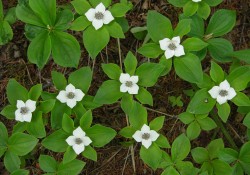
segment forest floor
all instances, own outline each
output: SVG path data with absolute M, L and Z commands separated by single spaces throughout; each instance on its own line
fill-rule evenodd
M 13 26 L 14 38 L 8 45 L 0 46 L 0 110 L 8 104 L 6 96 L 6 86 L 10 78 L 14 78 L 27 88 L 39 83 L 43 84 L 44 90 L 52 92 L 54 88 L 51 81 L 51 70 L 57 70 L 67 75 L 75 69 L 63 68 L 50 61 L 43 70 L 39 71 L 35 65 L 28 62 L 26 53 L 29 42 L 25 37 L 24 32 L 24 24 L 18 20 Z M 149 121 L 156 116 L 160 116 L 164 113 L 175 116 L 185 111 L 189 99 L 182 91 L 192 88 L 189 84 L 183 81 L 176 76 L 173 70 L 166 76 L 161 77 L 155 86 L 149 89 L 154 98 L 154 106 L 150 108 L 156 111 L 148 110 Z M 118 135 L 113 141 L 103 148 L 98 148 L 98 162 L 82 159 L 88 163 L 81 174 L 88 175 L 133 175 L 133 169 L 131 155 L 127 148 L 122 146 L 120 142 L 127 141 Z M 224 37 L 232 42 L 235 50 L 250 48 L 250 0 L 225 0 L 222 4 L 212 9 L 212 13 L 219 9 L 229 9 L 237 11 L 237 23 L 234 30 Z M 127 18 L 131 27 L 146 25 L 146 15 L 148 10 L 156 10 L 169 18 L 175 27 L 178 22 L 178 16 L 181 12 L 181 8 L 176 8 L 171 5 L 165 0 L 132 0 L 135 8 L 127 14 Z M 92 84 L 88 93 L 93 96 L 102 82 L 108 78 L 103 72 L 100 65 L 104 62 L 110 62 L 119 64 L 119 57 L 118 53 L 117 40 L 111 39 L 110 43 L 96 59 Z M 93 111 L 94 123 L 99 123 L 113 128 L 117 131 L 126 126 L 126 122 L 125 115 L 117 103 L 113 105 L 105 105 Z M 237 145 L 241 147 L 245 134 L 245 128 L 242 124 L 243 117 L 233 111 L 225 127 L 226 127 L 234 139 Z M 181 133 L 185 131 L 185 125 L 176 119 L 176 117 L 170 117 L 166 116 L 166 122 L 161 132 L 169 138 L 170 143 Z M 126 38 L 121 40 L 121 48 L 123 59 L 129 50 L 136 54 L 139 61 L 142 62 L 146 60 L 141 55 L 137 54 L 137 49 L 141 46 L 142 42 L 135 39 L 131 33 L 127 31 Z M 43 174 L 39 168 L 38 158 L 41 153 L 52 155 L 60 161 L 62 155 L 41 149 L 33 155 L 33 160 L 28 161 L 26 167 L 35 175 Z M 139 157 L 139 151 L 140 145 L 134 146 L 135 152 L 136 175 L 159 175 L 161 171 L 155 172 L 145 165 Z M 200 136 L 192 142 L 192 147 L 201 146 L 206 146 L 212 137 L 219 138 L 224 138 L 223 134 L 218 130 L 214 130 L 210 132 L 202 132 Z M 88 55 L 82 44 L 81 33 L 77 32 L 72 34 L 78 39 L 82 46 L 82 54 L 79 67 L 88 66 L 93 67 L 93 61 L 88 59 Z M 174 96 L 178 97 L 181 94 L 184 105 L 182 107 L 172 106 L 167 97 Z M 0 121 L 6 125 L 10 132 L 16 122 L 5 119 L 3 116 L 0 116 Z M 3 0 L 4 8 L 6 9 L 15 6 L 18 2 L 15 0 Z M 2 159 L 0 159 L 0 174 L 8 174 L 4 168 Z M 204 60 L 202 65 L 204 69 L 209 66 L 209 56 Z M 58 0 L 59 3 L 71 2 L 68 0 Z

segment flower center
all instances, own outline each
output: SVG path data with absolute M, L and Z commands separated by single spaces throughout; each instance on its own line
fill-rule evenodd
M 169 49 L 171 50 L 175 50 L 177 48 L 175 44 L 174 43 L 170 43 L 168 46 Z
M 75 95 L 73 92 L 69 92 L 67 95 L 67 98 L 72 99 L 76 96 Z
M 228 95 L 228 91 L 226 90 L 221 90 L 219 93 L 220 96 L 224 97 Z
M 150 134 L 149 133 L 145 133 L 142 135 L 142 139 L 147 140 L 150 138 Z
M 83 142 L 81 138 L 76 138 L 75 141 L 76 144 L 79 145 Z
M 99 12 L 95 13 L 95 18 L 99 20 L 103 19 L 104 18 L 104 14 L 102 12 Z
M 133 83 L 132 81 L 126 81 L 125 85 L 128 87 L 132 87 Z
M 26 107 L 21 107 L 20 111 L 21 115 L 22 113 L 23 115 L 28 113 L 29 109 Z

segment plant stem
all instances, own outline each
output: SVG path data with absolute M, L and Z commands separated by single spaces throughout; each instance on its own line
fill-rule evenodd
M 120 67 L 122 71 L 122 58 L 121 54 L 120 41 L 118 37 L 117 41 L 118 47 L 119 58 L 120 62 Z
M 174 115 L 168 114 L 157 110 L 151 109 L 152 108 L 145 107 L 147 110 L 157 113 L 170 117 L 174 118 L 178 118 Z
M 217 114 L 213 111 L 210 112 L 210 113 L 217 125 L 221 130 L 227 140 L 232 147 L 233 149 L 238 150 L 238 148 L 236 144 L 231 136 L 228 132 L 224 125 L 219 118 Z

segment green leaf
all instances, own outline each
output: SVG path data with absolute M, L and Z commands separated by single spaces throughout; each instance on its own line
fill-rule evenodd
M 165 118 L 165 116 L 162 116 L 158 117 L 153 120 L 149 123 L 149 126 L 151 130 L 159 131 L 163 126 Z
M 230 84 L 230 86 L 234 88 L 237 91 L 241 91 L 245 89 L 246 89 L 247 86 L 250 81 L 250 75 L 249 77 L 250 71 L 250 67 L 248 66 L 241 66 L 235 69 L 228 75 L 226 79 L 227 79 Z
M 122 27 L 116 22 L 114 21 L 105 26 L 108 31 L 110 36 L 114 38 L 123 38 L 124 40 L 125 36 L 123 32 Z
M 196 114 L 206 114 L 210 112 L 213 108 L 216 103 L 216 100 L 213 99 L 208 92 L 209 91 L 205 88 L 196 92 L 194 96 L 191 100 L 187 108 L 187 110 L 189 113 Z
M 209 16 L 211 11 L 210 7 L 207 3 L 203 2 L 201 2 L 197 5 L 199 6 L 197 12 L 198 16 L 202 17 L 203 19 L 207 19 Z
M 108 43 L 110 39 L 109 33 L 107 29 L 104 27 L 103 27 L 98 30 L 96 30 L 92 27 L 94 26 L 89 26 L 83 33 L 83 42 L 85 47 L 92 59 L 95 59 L 96 57 L 101 51 Z M 96 42 L 96 40 L 98 37 L 98 42 Z
M 76 175 L 80 173 L 84 167 L 86 163 L 82 161 L 78 160 L 73 160 L 73 161 L 63 164 L 64 163 L 60 163 L 58 167 L 57 175 L 68 175 L 66 174 Z
M 86 95 L 83 97 L 82 104 L 86 109 L 92 109 L 90 110 L 97 108 L 101 106 L 101 104 L 93 102 L 94 98 L 95 97 L 88 95 Z
M 147 104 L 151 106 L 153 106 L 153 98 L 150 92 L 148 92 L 145 88 L 141 87 L 140 86 L 138 94 L 135 95 L 136 99 L 139 101 L 140 101 L 141 104 Z
M 2 1 L 0 1 L 0 20 L 3 20 L 4 16 L 3 9 Z
M 212 6 L 216 6 L 220 4 L 223 0 L 204 0 L 204 3 L 205 1 L 208 5 L 214 7 Z
M 178 23 L 176 28 L 174 30 L 174 34 L 172 35 L 177 36 L 178 36 L 182 37 L 190 32 L 191 28 L 191 20 L 189 19 L 184 19 L 180 21 L 178 22 L 180 23 Z
M 77 157 L 77 155 L 73 149 L 72 146 L 69 146 L 64 154 L 63 159 L 63 164 L 67 163 L 73 160 Z
M 135 56 L 134 56 L 132 52 L 129 51 L 125 59 L 124 60 L 125 71 L 131 75 L 132 76 L 134 75 L 137 65 L 137 60 Z
M 166 168 L 161 175 L 180 175 L 178 171 L 172 166 L 170 166 Z
M 89 128 L 90 128 L 90 127 L 92 123 L 93 118 L 92 115 L 91 110 L 89 110 L 81 117 L 80 121 L 80 125 L 83 130 L 85 130 Z
M 14 79 L 10 79 L 7 85 L 7 96 L 10 103 L 10 104 L 15 105 L 16 105 L 17 101 L 17 100 L 21 100 L 25 102 L 27 100 L 28 96 L 28 92 L 26 88 L 25 88 Z
M 249 163 L 248 164 L 250 163 L 250 158 L 249 160 L 250 154 L 250 142 L 246 142 L 241 148 L 239 155 L 239 160 L 245 163 Z
M 232 58 L 226 55 L 229 55 L 227 54 L 233 52 L 233 48 L 232 44 L 228 40 L 221 38 L 215 38 L 213 39 L 209 39 L 207 42 L 209 43 L 208 48 L 208 49 L 210 53 L 211 57 L 217 61 L 222 62 L 228 62 L 232 61 Z
M 132 138 L 132 136 L 136 131 L 133 127 L 129 126 L 123 128 L 119 131 L 119 135 L 120 135 L 126 138 Z
M 42 116 L 42 112 L 35 112 L 32 117 L 32 121 L 31 122 L 27 124 L 27 129 L 28 133 L 36 137 L 37 138 L 42 138 L 46 136 L 46 133 L 44 125 Z
M 13 175 L 29 175 L 29 171 L 27 170 L 19 169 L 14 171 L 10 174 Z
M 12 105 L 6 105 L 8 106 L 4 107 L 0 114 L 4 116 L 8 119 L 15 119 L 15 111 L 17 110 L 16 106 Z
M 127 12 L 132 8 L 128 7 L 130 6 L 124 3 L 117 3 L 113 5 L 112 5 L 110 9 L 110 11 L 112 15 L 112 16 L 117 17 L 121 17 L 125 16 Z
M 34 86 L 30 89 L 28 96 L 30 97 L 28 98 L 34 101 L 37 101 L 39 98 L 42 92 L 42 84 L 38 84 Z
M 57 64 L 64 67 L 77 67 L 79 62 L 81 53 L 80 50 L 80 46 L 77 40 L 71 35 L 65 32 L 58 31 L 54 31 L 51 35 L 52 53 L 52 55 L 56 64 Z
M 4 165 L 6 169 L 10 172 L 12 172 L 19 169 L 21 164 L 21 160 L 20 159 L 17 155 L 10 151 L 8 151 L 5 153 L 4 160 Z
M 92 140 L 92 145 L 96 147 L 102 147 L 110 142 L 116 135 L 116 131 L 111 128 L 106 127 L 98 124 L 96 124 L 85 131 L 87 136 Z
M 110 63 L 108 64 L 102 64 L 102 68 L 105 73 L 110 79 L 119 80 L 120 76 L 122 72 L 121 68 L 116 64 Z
M 150 166 L 153 170 L 156 170 L 160 163 L 162 159 L 162 151 L 157 145 L 153 143 L 147 150 L 144 146 L 141 146 L 140 153 L 140 157 L 144 162 L 145 163 Z
M 10 151 L 15 154 L 21 156 L 23 156 L 27 154 L 32 151 L 38 142 L 38 139 L 37 139 L 33 136 L 27 134 L 21 133 L 16 133 L 9 137 L 8 141 L 8 145 L 9 151 Z
M 185 40 L 182 44 L 186 51 L 187 50 L 188 52 L 193 51 L 199 51 L 203 49 L 208 46 L 208 44 L 200 39 L 198 38 L 196 38 L 192 37 L 194 38 L 189 38 Z
M 197 121 L 199 124 L 201 128 L 202 129 L 206 131 L 209 131 L 217 127 L 216 123 L 210 118 L 208 117 L 204 117 L 206 118 L 198 119 L 197 120 Z
M 201 129 L 199 123 L 196 121 L 195 121 L 190 124 L 189 125 L 187 128 L 187 137 L 191 140 L 195 139 L 200 135 Z
M 103 3 L 106 8 L 109 7 L 112 1 L 110 0 L 89 0 L 92 6 L 95 7 L 100 3 Z
M 29 123 L 25 122 L 18 122 L 13 128 L 12 134 L 19 132 L 24 132 L 27 128 L 27 124 Z
M 56 101 L 55 105 L 54 106 L 54 107 L 51 112 L 51 116 L 50 120 L 51 122 L 51 126 L 53 129 L 57 129 L 61 128 L 62 124 L 62 117 L 64 113 L 68 114 L 69 116 L 71 113 L 71 109 L 65 104 L 60 103 L 62 102 Z
M 77 18 L 71 23 L 71 25 L 70 29 L 76 31 L 82 31 L 86 29 L 91 23 L 85 16 L 81 16 Z
M 203 38 L 204 34 L 205 27 L 204 26 L 204 20 L 197 15 L 195 15 L 190 18 L 192 19 L 191 26 L 191 30 L 189 34 L 187 35 L 193 37 Z
M 64 31 L 70 28 L 71 26 L 71 24 L 74 18 L 74 16 L 71 10 L 67 9 L 65 9 L 63 10 L 58 12 L 57 17 L 55 24 L 55 28 L 54 26 L 55 30 L 57 30 Z
M 69 135 L 67 133 L 60 129 L 61 130 L 58 130 L 54 132 L 50 135 L 45 138 L 42 142 L 42 145 L 46 148 L 55 152 L 65 152 L 68 146 L 67 141 L 66 143 L 66 139 L 67 139 Z
M 92 72 L 90 68 L 91 67 L 83 67 L 75 71 L 69 75 L 68 82 L 74 85 L 75 87 L 80 89 L 85 93 L 87 92 L 91 84 L 92 78 Z
M 222 161 L 217 159 L 218 160 L 213 160 L 212 162 L 213 170 L 215 175 L 228 174 L 232 174 L 232 169 L 230 165 Z
M 46 172 L 56 172 L 57 168 L 57 164 L 56 160 L 52 157 L 45 155 L 40 155 L 39 160 L 39 165 L 42 170 Z
M 67 85 L 67 81 L 63 74 L 59 72 L 53 71 L 52 70 L 52 75 L 51 73 L 52 77 L 53 83 L 58 90 L 65 90 L 65 89 Z
M 216 139 L 210 142 L 208 146 L 207 147 L 208 153 L 209 151 L 209 156 L 211 160 L 218 157 L 220 150 L 224 148 L 224 144 L 222 139 L 220 138 L 221 139 Z
M 127 93 L 128 94 L 124 94 L 121 100 L 121 107 L 123 111 L 127 114 L 129 114 L 134 103 L 133 96 Z
M 130 27 L 126 18 L 124 17 L 120 17 L 115 19 L 117 23 L 121 26 L 124 33 L 128 32 L 128 31 Z
M 70 134 L 73 132 L 74 128 L 74 122 L 70 116 L 66 114 L 63 115 L 62 124 L 62 129 L 66 132 Z
M 179 114 L 178 117 L 181 121 L 182 122 L 185 124 L 190 124 L 191 122 L 195 120 L 194 115 L 190 113 L 186 112 Z
M 155 42 L 158 43 L 160 39 L 161 40 L 165 38 L 172 38 L 173 34 L 172 24 L 171 24 L 170 20 L 166 17 L 155 11 L 149 11 L 147 17 L 147 29 L 151 39 Z
M 52 0 L 48 1 L 44 0 L 29 0 L 29 5 L 34 12 L 42 19 L 43 23 L 47 25 L 52 26 L 55 24 L 56 16 L 56 0 Z
M 200 163 L 198 164 L 202 164 L 204 162 L 209 160 L 209 154 L 207 150 L 208 149 L 206 149 L 202 147 L 197 147 L 193 149 L 192 148 L 191 153 L 193 158 L 195 162 Z
M 236 23 L 236 12 L 232 10 L 228 10 L 223 9 L 216 11 L 212 17 L 211 18 L 208 25 L 206 32 L 206 34 L 212 34 L 213 37 L 216 37 L 224 35 L 232 30 Z
M 174 141 L 172 145 L 171 151 L 172 159 L 175 163 L 176 162 L 180 161 L 186 158 L 190 151 L 191 145 L 189 139 L 184 135 L 186 134 L 182 134 L 178 136 Z
M 177 7 L 182 7 L 189 1 L 187 0 L 168 0 L 168 2 Z
M 198 3 L 191 1 L 190 1 L 186 3 L 183 8 L 184 15 L 188 17 L 193 15 L 197 12 L 199 5 L 198 7 Z
M 250 49 L 246 49 L 246 50 L 235 51 L 228 54 L 228 56 L 234 57 L 249 64 L 250 64 L 250 59 L 249 55 L 250 53 Z
M 158 55 L 160 55 L 165 51 L 161 50 L 161 49 L 159 45 L 160 44 L 152 43 L 146 43 L 148 44 L 144 44 L 142 47 L 141 46 L 138 50 L 139 53 L 146 57 L 151 58 L 156 58 L 160 56 Z
M 52 47 L 51 44 L 51 40 L 50 36 L 48 32 L 44 30 L 35 37 L 30 44 L 28 48 L 27 54 L 28 52 L 28 58 L 30 62 L 36 64 L 40 70 L 41 69 L 42 69 L 48 61 L 50 54 L 51 56 L 51 51 Z
M 222 120 L 222 121 L 226 123 L 228 118 L 230 114 L 230 105 L 227 103 L 225 103 L 221 105 L 217 103 L 216 105 L 218 110 L 218 114 L 219 116 Z
M 17 18 L 24 22 L 28 24 L 30 24 L 41 27 L 47 27 L 47 24 L 44 24 L 40 17 L 34 12 L 32 11 L 28 5 L 28 3 L 19 3 L 16 8 L 16 12 Z
M 77 118 L 78 119 L 79 119 L 83 116 L 86 111 L 86 109 L 84 108 L 82 103 L 76 103 L 78 104 L 74 107 L 73 111 L 75 114 Z
M 37 111 L 43 111 L 41 112 L 46 114 L 50 112 L 54 107 L 56 100 L 54 99 L 49 99 L 51 100 L 41 101 L 39 107 L 38 105 Z
M 224 72 L 222 68 L 216 63 L 213 61 L 211 61 L 211 65 L 210 74 L 211 77 L 214 82 L 219 83 L 223 81 L 224 81 Z
M 121 83 L 115 80 L 110 80 L 103 82 L 103 83 L 98 90 L 96 95 L 94 99 L 94 102 L 101 104 L 111 104 L 116 102 L 122 97 L 124 93 L 120 92 L 120 87 Z
M 92 146 L 87 146 L 82 154 L 83 156 L 94 161 L 97 161 L 97 152 L 95 151 L 96 150 L 91 147 Z
M 78 14 L 83 15 L 91 8 L 92 8 L 90 4 L 89 5 L 88 1 L 84 0 L 74 0 L 72 1 L 71 2 L 71 3 Z
M 11 40 L 12 40 L 13 36 L 13 32 L 11 27 L 9 23 L 6 21 L 5 20 L 3 21 L 0 20 L 0 45 L 3 45 L 7 43 Z
M 164 135 L 160 134 L 160 135 L 155 142 L 159 147 L 164 148 L 171 148 L 171 147 L 168 140 Z
M 226 148 L 222 149 L 219 153 L 219 159 L 224 161 L 228 163 L 231 163 L 237 160 L 239 155 L 238 156 L 238 152 L 233 149 L 229 148 Z
M 180 58 L 178 58 L 174 59 L 174 65 L 176 73 L 179 77 L 189 82 L 194 83 L 199 83 L 203 81 L 203 74 L 201 64 L 199 58 L 193 54 L 190 53 Z
M 135 74 L 138 75 L 139 78 L 138 85 L 145 87 L 150 87 L 154 86 L 158 79 L 164 69 L 164 66 L 160 64 L 154 63 L 144 63 L 138 67 Z
M 161 58 L 159 63 L 163 65 L 164 67 L 164 68 L 160 76 L 164 76 L 168 74 L 171 70 L 172 66 L 172 59 L 166 59 L 165 55 L 164 54 Z
M 6 146 L 7 140 L 8 142 L 8 132 L 5 125 L 1 122 L 0 123 L 0 146 Z
M 250 100 L 248 96 L 241 92 L 237 92 L 237 95 L 231 100 L 235 105 L 240 106 L 250 106 Z
M 243 121 L 243 123 L 246 127 L 247 125 L 247 128 L 250 128 L 250 113 L 248 113 L 245 117 Z
M 135 101 L 133 101 L 131 106 L 128 107 L 130 107 L 128 115 L 130 124 L 131 126 L 138 130 L 141 129 L 142 125 L 147 123 L 147 111 L 142 105 Z

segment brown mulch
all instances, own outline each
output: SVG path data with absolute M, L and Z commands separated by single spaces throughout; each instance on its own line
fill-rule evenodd
M 49 91 L 53 90 L 50 74 L 52 70 L 56 70 L 68 74 L 74 70 L 70 68 L 63 68 L 50 61 L 41 72 L 36 66 L 28 62 L 26 52 L 29 43 L 24 34 L 24 24 L 19 21 L 13 25 L 14 35 L 14 39 L 6 45 L 0 47 L 0 110 L 8 104 L 5 91 L 6 86 L 10 78 L 14 78 L 23 85 L 28 88 L 38 83 L 42 83 L 45 91 Z M 103 148 L 98 148 L 98 162 L 86 160 L 87 164 L 82 173 L 88 175 L 121 175 L 123 171 L 125 175 L 133 175 L 133 169 L 131 157 L 127 147 L 122 147 L 120 142 L 127 141 L 118 135 L 113 141 Z M 155 87 L 149 89 L 154 98 L 154 104 L 153 109 L 173 115 L 177 115 L 184 111 L 190 99 L 182 92 L 192 87 L 176 76 L 173 70 L 168 75 L 160 78 Z M 237 12 L 237 23 L 232 32 L 224 37 L 228 39 L 233 43 L 235 50 L 249 48 L 250 44 L 250 1 L 244 0 L 224 0 L 224 2 L 216 8 L 212 8 L 212 13 L 218 9 L 222 8 L 236 10 Z M 144 26 L 146 23 L 146 15 L 148 10 L 157 10 L 172 20 L 173 25 L 178 24 L 178 14 L 181 13 L 181 9 L 168 4 L 166 0 L 132 0 L 135 7 L 127 16 L 127 18 L 131 27 L 138 26 Z M 126 120 L 124 114 L 117 104 L 112 105 L 105 105 L 93 111 L 94 122 L 109 126 L 118 131 L 122 128 L 126 126 Z M 100 63 L 107 62 L 119 63 L 117 43 L 115 39 L 111 39 L 106 52 L 105 48 L 96 60 L 93 79 L 89 94 L 94 95 L 101 84 L 104 80 L 108 79 L 101 69 Z M 166 122 L 161 132 L 166 135 L 171 143 L 180 133 L 185 132 L 185 126 L 179 121 L 174 118 L 166 117 Z M 243 138 L 245 134 L 245 129 L 242 123 L 242 116 L 233 113 L 228 122 L 227 126 L 236 143 L 241 146 L 241 141 L 237 134 Z M 135 39 L 132 34 L 128 32 L 125 39 L 121 40 L 121 47 L 123 58 L 129 50 L 136 54 L 139 61 L 144 62 L 145 58 L 135 52 L 139 48 L 142 42 Z M 62 155 L 43 150 L 39 150 L 33 155 L 33 159 L 27 162 L 26 168 L 30 170 L 31 174 L 40 174 L 43 172 L 39 169 L 38 158 L 40 153 L 47 153 L 53 156 L 60 161 Z M 162 172 L 159 170 L 155 172 L 142 162 L 139 157 L 139 152 L 140 144 L 135 147 L 135 159 L 137 175 L 158 175 Z M 198 139 L 192 142 L 193 147 L 207 145 L 215 131 L 208 132 L 202 132 Z M 172 107 L 168 100 L 168 96 L 178 96 L 182 94 L 182 100 L 184 103 L 184 107 Z M 88 59 L 87 53 L 82 46 L 82 56 L 80 62 L 79 67 L 93 65 L 93 61 Z M 7 120 L 2 116 L 0 116 L 0 121 L 4 123 L 10 132 L 16 122 Z M 6 9 L 16 5 L 17 0 L 3 0 L 4 8 Z M 160 114 L 148 110 L 149 121 Z M 2 158 L 0 160 L 0 174 L 7 174 L 4 168 Z M 81 33 L 74 33 L 74 34 L 82 45 L 81 37 Z M 223 137 L 220 131 L 215 133 L 215 137 Z M 68 0 L 59 0 L 60 3 L 71 2 Z

